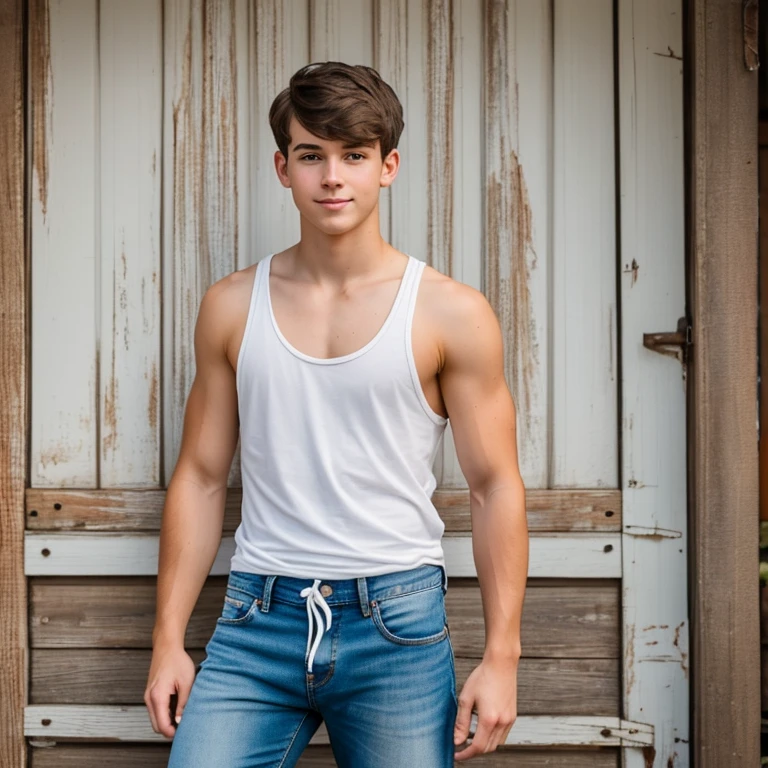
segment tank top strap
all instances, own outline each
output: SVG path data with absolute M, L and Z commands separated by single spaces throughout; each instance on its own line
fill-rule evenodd
M 409 264 L 404 277 L 405 282 L 403 294 L 405 300 L 402 303 L 399 309 L 402 319 L 406 327 L 410 327 L 414 313 L 419 284 L 426 264 L 422 261 L 414 257 L 409 255 Z

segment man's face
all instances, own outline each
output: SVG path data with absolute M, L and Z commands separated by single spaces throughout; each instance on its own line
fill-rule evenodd
M 287 161 L 280 151 L 275 153 L 275 166 L 281 183 L 292 191 L 294 201 L 302 216 L 320 231 L 330 235 L 348 232 L 367 220 L 378 205 L 380 188 L 391 184 L 397 174 L 399 155 L 395 148 L 382 162 L 379 140 L 372 146 L 345 146 L 343 142 L 324 140 L 310 133 L 293 117 L 289 131 L 291 138 Z

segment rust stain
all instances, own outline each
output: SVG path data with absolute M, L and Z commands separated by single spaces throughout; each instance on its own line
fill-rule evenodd
M 32 0 L 29 7 L 30 13 L 30 75 L 32 94 L 33 147 L 34 169 L 37 177 L 39 198 L 44 218 L 47 213 L 47 205 L 49 166 L 48 149 L 49 141 L 48 126 L 52 121 L 51 113 L 53 102 L 53 82 L 50 53 L 50 21 L 48 0 Z
M 679 753 L 675 752 L 668 758 L 667 763 L 667 768 L 674 768 L 676 759 Z
M 661 57 L 675 59 L 679 61 L 683 61 L 682 56 L 675 54 L 672 48 L 668 46 L 668 52 L 664 53 L 654 52 L 654 55 Z
M 50 464 L 57 465 L 61 463 L 66 463 L 72 461 L 77 455 L 82 446 L 82 440 L 77 447 L 61 443 L 55 446 L 50 447 L 46 450 L 41 452 L 39 458 L 39 462 L 44 470 Z
M 642 748 L 642 752 L 645 764 L 645 768 L 653 768 L 655 760 L 656 752 L 655 747 L 651 746 L 646 746 Z
M 507 345 L 505 366 L 508 381 L 513 393 L 522 398 L 521 415 L 530 429 L 532 415 L 532 379 L 538 363 L 537 347 L 535 343 L 535 324 L 529 287 L 530 274 L 534 264 L 528 264 L 528 253 L 533 252 L 532 233 L 532 215 L 522 167 L 515 152 L 511 150 L 502 160 L 500 172 L 491 174 L 487 181 L 486 189 L 488 230 L 487 288 L 488 298 L 499 318 Z M 504 269 L 501 262 L 506 259 L 510 269 Z M 505 278 L 503 271 L 510 276 Z
M 486 207 L 486 294 L 499 319 L 505 343 L 505 375 L 527 432 L 531 433 L 533 422 L 533 378 L 538 366 L 538 347 L 529 284 L 531 271 L 536 268 L 537 260 L 532 237 L 532 212 L 523 168 L 515 148 L 518 114 L 517 85 L 514 62 L 508 53 L 507 34 L 509 9 L 505 0 L 489 0 L 486 4 L 485 31 L 486 131 L 485 135 L 486 169 L 485 191 Z
M 680 633 L 685 624 L 685 620 L 675 627 L 673 644 L 677 649 L 680 654 L 680 662 L 682 670 L 686 679 L 688 679 L 688 667 L 687 663 L 688 653 L 683 650 L 680 644 Z
M 630 624 L 627 629 L 626 659 L 625 662 L 626 677 L 625 686 L 625 695 L 627 698 L 630 694 L 635 682 L 635 651 L 634 647 L 636 631 L 635 624 Z
M 432 133 L 428 140 L 427 153 L 428 173 L 432 188 L 428 196 L 427 233 L 427 263 L 447 275 L 453 275 L 453 101 L 454 95 L 453 46 L 453 0 L 430 0 L 425 6 L 428 33 L 427 40 L 427 124 Z
M 639 265 L 635 259 L 633 259 L 631 267 L 625 264 L 624 273 L 631 273 L 632 277 L 631 288 L 637 282 L 639 270 Z
M 158 370 L 157 361 L 153 361 L 150 379 L 149 394 L 149 403 L 148 414 L 150 427 L 153 431 L 156 429 L 158 421 L 158 401 L 159 397 L 158 378 Z

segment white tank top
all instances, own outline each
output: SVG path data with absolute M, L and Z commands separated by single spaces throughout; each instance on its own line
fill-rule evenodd
M 428 564 L 445 565 L 441 539 L 445 526 L 430 498 L 437 484 L 431 467 L 448 420 L 431 410 L 421 387 L 412 351 L 411 332 L 416 296 L 425 264 L 411 255 L 390 313 L 374 338 L 359 350 L 338 358 L 314 358 L 295 349 L 282 334 L 274 318 L 269 291 L 271 254 L 257 265 L 243 341 L 239 352 L 236 374 L 240 421 L 242 488 L 242 520 L 235 533 L 236 550 L 231 559 L 231 569 L 254 573 L 329 579 L 373 576 Z

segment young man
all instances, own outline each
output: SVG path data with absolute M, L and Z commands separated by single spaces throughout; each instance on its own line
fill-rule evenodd
M 167 494 L 162 526 L 152 663 L 144 699 L 155 731 L 174 738 L 169 765 L 173 768 L 292 767 L 323 720 L 339 768 L 444 768 L 503 744 L 515 719 L 521 612 L 529 557 L 524 492 L 517 461 L 514 404 L 504 378 L 501 331 L 494 312 L 482 294 L 443 275 L 386 243 L 379 232 L 379 191 L 393 183 L 401 160 L 396 146 L 403 126 L 401 105 L 391 88 L 370 68 L 331 62 L 301 68 L 273 104 L 269 118 L 278 146 L 274 163 L 280 183 L 291 190 L 301 221 L 301 241 L 215 283 L 202 299 L 195 334 L 196 375 L 187 404 L 180 455 Z M 441 541 L 444 525 L 430 499 L 435 486 L 432 464 L 449 416 L 460 463 L 470 489 L 473 545 L 486 626 L 484 655 L 457 697 L 453 654 L 443 601 L 447 586 Z M 228 473 L 240 432 L 243 493 L 242 512 L 223 607 L 198 675 L 183 645 L 187 622 L 219 548 Z M 469 746 L 454 750 L 468 740 L 471 712 L 477 712 L 477 730 Z M 175 726 L 170 697 L 177 695 Z

